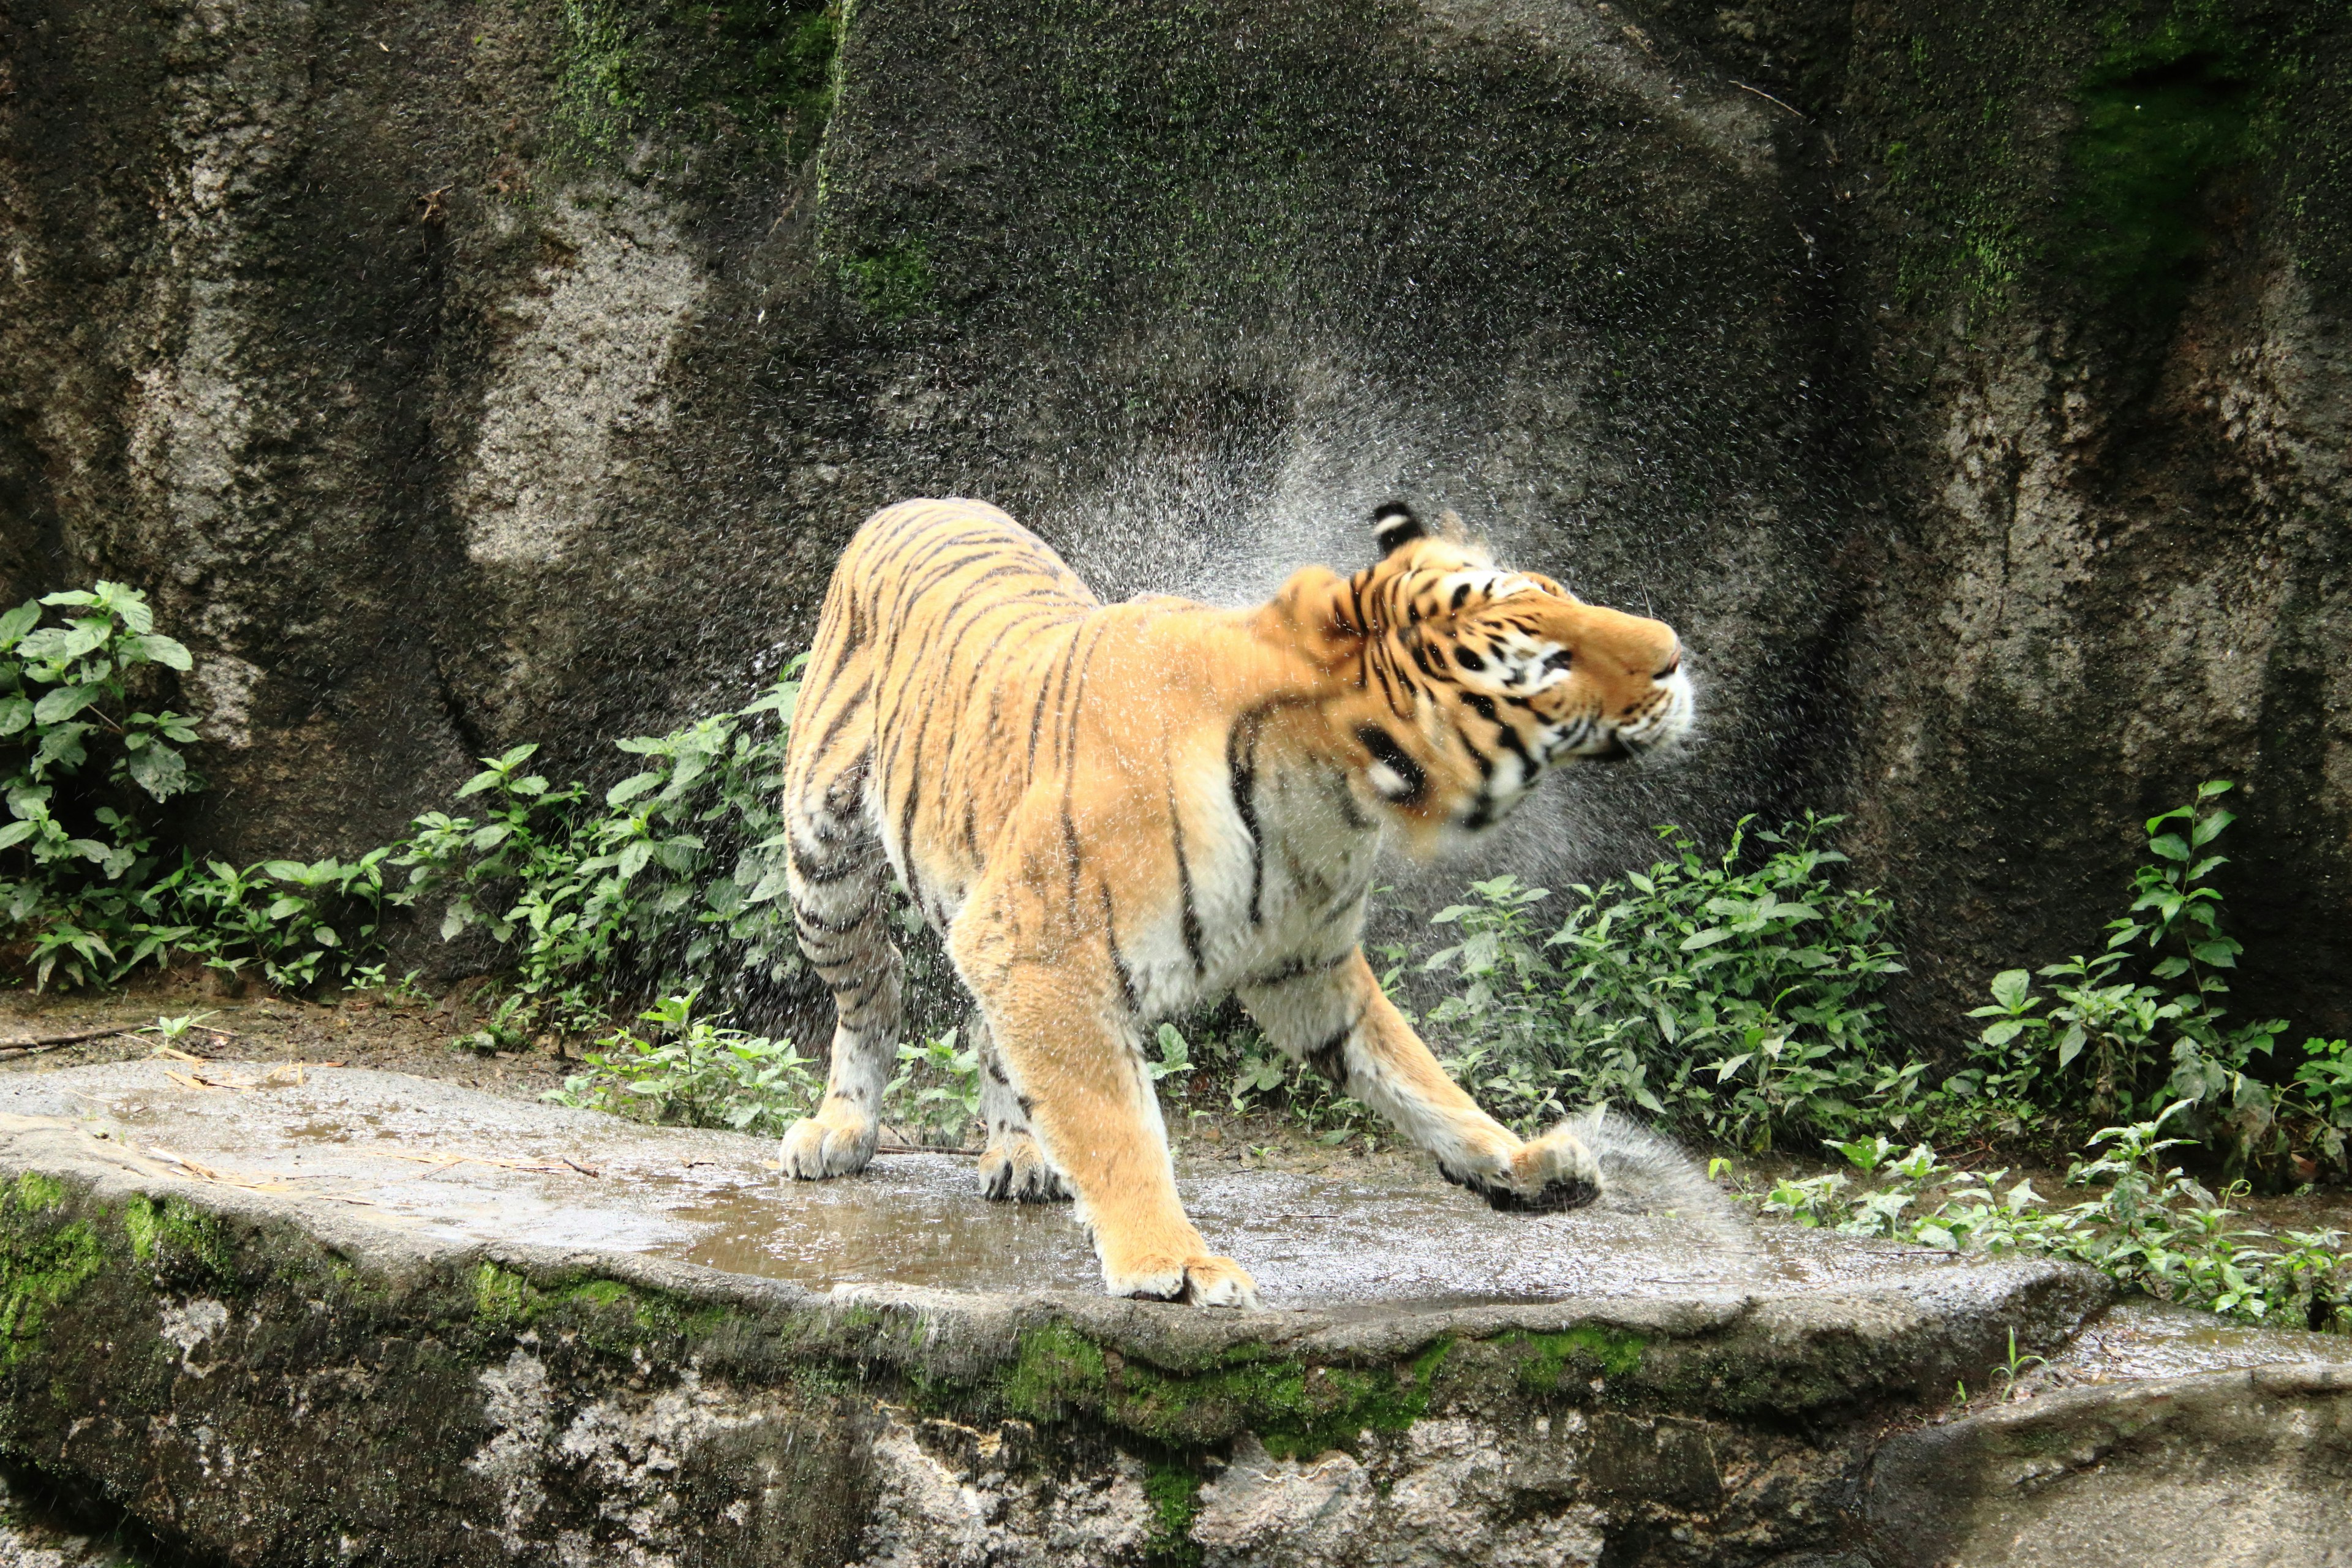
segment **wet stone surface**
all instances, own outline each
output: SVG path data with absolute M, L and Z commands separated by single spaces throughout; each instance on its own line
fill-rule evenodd
M 1068 1205 L 994 1205 L 980 1199 L 971 1160 L 949 1154 L 879 1155 L 864 1175 L 822 1184 L 790 1183 L 773 1171 L 773 1141 L 722 1132 L 639 1126 L 606 1115 L 510 1100 L 398 1073 L 246 1064 L 131 1061 L 0 1079 L 0 1112 L 71 1118 L 168 1162 L 180 1157 L 232 1183 L 365 1206 L 437 1239 L 618 1249 L 805 1285 L 885 1284 L 978 1291 L 1088 1290 L 1097 1284 L 1092 1255 Z M 1619 1194 L 1589 1209 L 1560 1215 L 1499 1215 L 1417 1162 L 1358 1162 L 1326 1174 L 1246 1170 L 1203 1159 L 1186 1162 L 1180 1179 L 1187 1208 L 1210 1239 L 1252 1269 L 1267 1304 L 1358 1313 L 1382 1306 L 1423 1309 L 1662 1292 L 1713 1300 L 1887 1279 L 1956 1267 L 1949 1256 L 1780 1227 L 1755 1230 L 1725 1205 L 1650 1211 L 1645 1193 Z

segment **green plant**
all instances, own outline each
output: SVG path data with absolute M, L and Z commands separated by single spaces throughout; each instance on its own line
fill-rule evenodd
M 2004 1380 L 1999 1399 L 2005 1402 L 2013 1396 L 2020 1375 L 2034 1366 L 2046 1364 L 2046 1358 L 2037 1354 L 2021 1355 L 2018 1350 L 2014 1327 L 2008 1330 L 2006 1356 L 2003 1365 L 1999 1369 Z
M 440 931 L 446 940 L 478 926 L 509 952 L 517 992 L 561 1026 L 597 1027 L 607 995 L 622 991 L 741 990 L 795 973 L 800 962 L 784 906 L 781 809 L 782 761 L 797 686 L 798 658 L 758 701 L 665 735 L 621 741 L 618 748 L 647 763 L 590 803 L 581 784 L 556 788 L 527 766 L 538 748 L 524 744 L 489 760 L 458 794 L 484 798 L 480 817 L 432 813 L 418 818 L 392 859 L 411 871 L 404 899 L 446 899 Z
M 2324 1160 L 2340 1174 L 2346 1173 L 2347 1135 L 2352 1135 L 2352 1040 L 2309 1038 L 2304 1043 L 2305 1060 L 2299 1066 L 2290 1085 L 2294 1097 L 2287 1109 L 2310 1121 L 2305 1139 L 2317 1160 Z
M 197 1010 L 179 1016 L 159 1016 L 152 1025 L 147 1026 L 135 1032 L 154 1035 L 162 1046 L 175 1047 L 190 1030 L 216 1013 L 212 1010 Z
M 354 966 L 347 985 L 352 992 L 369 996 L 396 1006 L 420 1004 L 428 998 L 417 984 L 422 971 L 412 969 L 401 976 L 387 978 L 385 963 Z
M 1538 941 L 1532 908 L 1549 895 L 1507 876 L 1471 885 L 1476 900 L 1441 910 L 1433 921 L 1459 926 L 1464 940 L 1430 955 L 1423 969 L 1454 973 L 1456 988 L 1428 1015 L 1433 1026 L 1456 1042 L 1479 1093 L 1515 1121 L 1530 1124 L 1573 1104 L 1623 1099 L 1682 1129 L 1764 1150 L 1783 1137 L 1830 1138 L 1869 1122 L 1902 1126 L 1924 1067 L 1887 1059 L 1877 990 L 1903 967 L 1891 939 L 1891 907 L 1878 892 L 1837 888 L 1828 871 L 1845 858 L 1822 841 L 1843 819 L 1810 815 L 1775 833 L 1741 821 L 1721 856 L 1709 858 L 1683 828 L 1657 829 L 1674 857 L 1611 882 L 1574 888 L 1576 901 L 1557 931 Z M 1769 847 L 1760 862 L 1751 863 L 1751 846 Z
M 386 887 L 384 867 L 392 849 L 373 849 L 352 862 L 273 860 L 240 869 L 220 860 L 195 861 L 184 856 L 180 866 L 151 885 L 141 897 L 149 919 L 135 928 L 154 952 L 194 955 L 210 967 L 234 975 L 255 964 L 273 986 L 293 993 L 349 977 L 375 948 L 384 906 L 404 901 L 402 894 Z
M 589 1071 L 568 1076 L 563 1087 L 541 1098 L 576 1108 L 600 1110 L 656 1121 L 776 1134 L 814 1108 L 823 1092 L 823 1080 L 788 1040 L 753 1036 L 695 1014 L 696 995 L 670 994 L 638 1016 L 647 1031 L 616 1030 L 586 1058 Z
M 900 1071 L 885 1089 L 886 1117 L 901 1125 L 914 1127 L 920 1142 L 961 1146 L 967 1128 L 980 1116 L 981 1072 L 976 1047 L 959 1047 L 959 1030 L 950 1028 L 936 1038 L 898 1047 Z
M 184 645 L 156 631 L 145 597 L 124 584 L 100 581 L 93 589 L 55 593 L 0 615 L 0 791 L 9 819 L 0 825 L 0 921 L 30 948 L 26 960 L 38 987 L 57 979 L 78 985 L 111 980 L 158 951 L 162 942 L 142 942 L 135 928 L 150 914 L 140 896 L 156 868 L 149 809 L 200 784 L 180 749 L 195 741 L 194 720 L 163 704 L 162 670 L 186 672 L 193 662 Z M 59 624 L 43 625 L 45 609 L 60 610 Z
M 2231 1026 L 2221 1001 L 2242 946 L 2221 929 L 2222 900 L 2210 879 L 2228 859 L 2208 849 L 2235 817 L 2214 803 L 2232 787 L 2226 780 L 2201 784 L 2194 804 L 2148 818 L 2144 827 L 2150 859 L 2136 871 L 2129 911 L 2111 923 L 2104 951 L 2044 966 L 2039 975 L 2053 983 L 2047 995 L 2037 994 L 2027 970 L 2005 970 L 1991 982 L 1992 1002 L 1969 1016 L 1988 1019 L 1978 1038 L 1977 1061 L 1941 1086 L 1945 1096 L 1963 1101 L 1981 1097 L 2039 1115 L 2096 1121 L 2147 1115 L 2174 1101 L 2198 1107 L 2190 1124 L 2242 1163 L 2275 1122 L 2271 1089 L 2246 1069 L 2255 1056 L 2270 1056 L 2284 1019 Z
M 1856 1188 L 1842 1173 L 1780 1179 L 1767 1191 L 1748 1194 L 1766 1215 L 1853 1234 L 1885 1236 L 1948 1250 L 2024 1251 L 2091 1264 L 2129 1289 L 2242 1319 L 2352 1333 L 2352 1266 L 2343 1256 L 2344 1233 L 2327 1229 L 2275 1233 L 2242 1226 L 2225 1200 L 2245 1190 L 2241 1183 L 2219 1198 L 2165 1157 L 2187 1141 L 2168 1135 L 2168 1122 L 2189 1113 L 2189 1102 L 2177 1101 L 2153 1118 L 2099 1130 L 2068 1173 L 2068 1185 L 2094 1189 L 2095 1196 L 2054 1208 L 2024 1180 L 2000 1191 L 2006 1173 L 1954 1171 L 1923 1143 L 1897 1160 L 1885 1139 L 1845 1144 L 1847 1160 L 1873 1184 Z

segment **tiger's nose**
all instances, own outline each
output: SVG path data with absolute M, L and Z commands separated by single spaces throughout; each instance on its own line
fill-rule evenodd
M 1679 670 L 1683 660 L 1683 651 L 1678 642 L 1661 667 L 1654 671 L 1653 679 L 1662 681 L 1670 678 Z

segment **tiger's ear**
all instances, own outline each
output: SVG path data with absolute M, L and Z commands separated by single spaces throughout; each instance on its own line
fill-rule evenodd
M 1439 522 L 1440 537 L 1452 543 L 1465 545 L 1468 542 L 1466 529 L 1459 512 L 1450 508 L 1442 512 Z
M 1426 536 L 1426 529 L 1414 512 L 1402 501 L 1391 501 L 1377 509 L 1373 517 L 1373 534 L 1375 544 L 1384 557 L 1411 542 Z
M 1258 615 L 1264 632 L 1299 651 L 1318 665 L 1329 668 L 1354 656 L 1362 644 L 1363 631 L 1352 622 L 1350 583 L 1322 565 L 1306 566 L 1293 574 Z

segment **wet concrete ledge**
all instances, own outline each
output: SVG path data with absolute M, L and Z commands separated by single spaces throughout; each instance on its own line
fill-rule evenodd
M 1511 1304 L 1228 1312 L 1110 1300 L 1080 1292 L 1006 1293 L 755 1279 L 631 1251 L 466 1238 L 367 1204 L 204 1179 L 122 1124 L 12 1114 L 0 1122 L 0 1449 L 131 1514 L 202 1560 L 243 1563 L 1172 1563 L 1758 1562 L 1860 1542 L 1865 1482 L 1880 1437 L 2020 1351 L 2055 1354 L 2108 1294 L 2095 1275 L 2046 1262 L 1965 1265 L 1780 1292 L 1659 1290 Z

